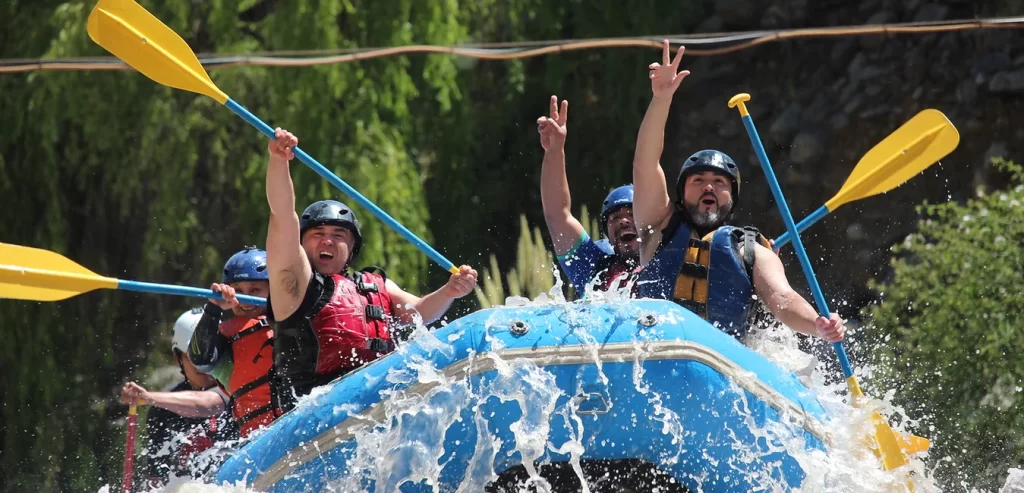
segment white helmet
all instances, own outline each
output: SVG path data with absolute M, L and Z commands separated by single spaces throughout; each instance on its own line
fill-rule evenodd
M 185 353 L 187 353 L 192 336 L 204 312 L 202 307 L 196 307 L 182 314 L 176 321 L 173 329 L 172 346 L 172 350 L 176 349 Z

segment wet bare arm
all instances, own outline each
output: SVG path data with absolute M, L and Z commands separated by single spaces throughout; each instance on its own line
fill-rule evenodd
M 447 294 L 445 286 L 423 297 L 419 297 L 405 291 L 390 280 L 386 280 L 386 289 L 391 297 L 395 314 L 402 323 L 412 324 L 416 313 L 420 315 L 423 324 L 429 324 L 440 318 L 448 309 L 455 298 Z
M 290 176 L 289 161 L 283 154 L 291 155 L 290 147 L 286 150 L 275 150 L 271 147 L 271 155 L 268 163 L 266 188 L 270 214 L 267 242 L 267 261 L 270 280 L 270 295 L 272 300 L 274 317 L 278 321 L 285 320 L 295 312 L 300 305 L 312 275 L 312 269 L 300 243 L 300 229 L 299 218 L 295 211 L 295 196 L 293 184 Z M 277 142 L 271 141 L 271 146 L 283 142 L 288 136 L 279 135 Z
M 671 213 L 671 206 L 664 172 L 660 164 L 660 159 L 663 149 L 664 133 L 672 98 L 653 97 L 639 129 L 633 165 L 633 182 L 635 189 L 633 209 L 634 221 L 642 237 L 648 236 L 649 229 L 659 229 L 664 221 Z
M 541 178 L 541 196 L 545 220 L 552 240 L 556 255 L 564 255 L 569 252 L 583 233 L 584 229 L 580 222 L 571 214 L 571 197 L 565 173 L 565 156 L 563 150 L 546 152 L 543 160 Z
M 660 230 L 666 223 L 672 212 L 664 171 L 660 164 L 664 143 L 664 132 L 674 94 L 681 83 L 691 72 L 678 70 L 685 48 L 680 46 L 675 57 L 670 61 L 669 43 L 667 39 L 663 43 L 662 62 L 649 64 L 652 93 L 652 99 L 639 130 L 633 165 L 633 181 L 635 189 L 633 210 L 634 220 L 642 240 L 650 237 L 653 229 Z
M 546 225 L 551 236 L 556 255 L 565 255 L 570 251 L 584 232 L 583 226 L 571 213 L 571 195 L 566 175 L 566 162 L 564 148 L 567 133 L 566 129 L 568 102 L 563 101 L 559 110 L 556 96 L 552 96 L 550 102 L 550 117 L 542 117 L 538 119 L 538 131 L 540 135 L 541 144 L 545 151 L 541 173 L 541 197 Z
M 753 282 L 756 294 L 761 297 L 769 311 L 780 321 L 788 327 L 803 334 L 820 337 L 815 325 L 815 321 L 819 316 L 812 305 L 796 292 L 791 287 L 786 276 L 783 264 L 775 253 L 759 244 L 755 244 L 755 260 L 753 276 Z
M 211 391 L 181 391 L 179 392 L 147 392 L 143 397 L 148 404 L 165 409 L 183 417 L 196 418 L 215 416 L 225 411 L 226 407 L 223 399 L 218 393 Z

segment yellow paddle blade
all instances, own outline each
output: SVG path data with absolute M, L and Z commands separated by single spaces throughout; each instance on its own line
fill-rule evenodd
M 943 113 L 934 109 L 926 109 L 916 115 L 865 154 L 861 159 L 839 192 L 824 205 L 830 212 L 846 203 L 886 192 L 900 185 L 946 156 L 956 148 L 959 142 L 959 133 Z
M 876 453 L 882 461 L 885 470 L 892 470 L 908 463 L 908 459 L 899 445 L 899 438 L 887 422 L 879 413 L 875 412 L 872 416 L 872 420 L 875 431 L 874 436 L 878 446 Z
M 87 32 L 92 40 L 138 71 L 160 84 L 209 96 L 223 105 L 229 97 L 214 84 L 191 49 L 181 37 L 133 0 L 100 0 L 88 17 Z
M 4 243 L 0 243 L 0 294 L 0 298 L 40 301 L 56 301 L 101 288 L 117 289 L 118 284 L 117 279 L 97 275 L 60 254 L 46 250 Z

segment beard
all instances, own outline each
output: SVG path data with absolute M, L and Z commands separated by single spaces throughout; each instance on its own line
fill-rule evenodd
M 731 201 L 723 205 L 721 205 L 715 210 L 709 210 L 701 213 L 698 209 L 702 204 L 698 203 L 694 205 L 687 204 L 685 207 L 692 223 L 699 228 L 710 229 L 716 228 L 722 224 L 730 214 L 733 205 Z

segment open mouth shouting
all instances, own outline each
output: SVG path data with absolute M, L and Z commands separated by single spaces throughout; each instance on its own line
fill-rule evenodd
M 616 234 L 617 240 L 621 243 L 626 243 L 635 241 L 638 239 L 638 235 L 634 227 L 626 227 L 619 230 Z
M 701 206 L 709 211 L 712 207 L 717 208 L 718 206 L 718 201 L 714 194 L 706 193 L 701 198 L 699 202 Z

